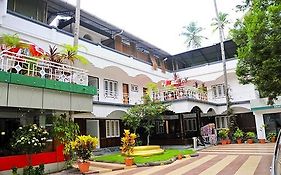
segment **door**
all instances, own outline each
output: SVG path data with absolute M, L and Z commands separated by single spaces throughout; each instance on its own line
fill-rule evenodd
M 129 85 L 128 84 L 124 84 L 123 82 L 123 104 L 129 104 Z
M 99 142 L 98 143 L 97 148 L 100 148 L 100 142 L 99 127 L 99 121 L 97 120 L 87 120 L 86 125 L 87 131 L 87 135 L 90 135 L 98 138 Z

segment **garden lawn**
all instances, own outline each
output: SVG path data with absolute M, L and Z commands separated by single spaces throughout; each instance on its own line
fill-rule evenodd
M 149 163 L 153 162 L 157 162 L 166 161 L 177 156 L 178 154 L 187 155 L 195 153 L 195 151 L 190 149 L 179 150 L 177 149 L 166 149 L 163 154 L 149 156 L 145 157 L 141 156 L 135 156 L 134 159 L 134 163 L 137 164 Z M 124 158 L 126 157 L 120 154 L 122 153 L 114 153 L 116 154 L 112 154 L 101 156 L 95 156 L 93 160 L 102 162 L 115 163 L 124 163 Z

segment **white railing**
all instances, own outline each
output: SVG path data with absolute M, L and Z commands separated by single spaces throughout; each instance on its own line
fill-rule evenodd
M 206 101 L 208 100 L 207 93 L 208 92 L 204 92 L 196 88 L 189 86 L 181 86 L 183 87 L 178 87 L 170 89 L 166 89 L 164 88 L 159 90 L 159 92 L 153 94 L 153 98 L 162 101 L 166 101 L 171 100 L 188 98 L 189 99 L 195 99 L 199 100 Z
M 2 51 L 0 54 L 0 71 L 2 71 L 20 74 L 28 76 L 32 76 L 54 80 L 88 86 L 88 74 L 85 70 L 70 66 L 66 64 L 62 64 L 54 62 L 49 61 L 35 57 L 31 57 L 26 55 L 16 53 L 7 51 Z

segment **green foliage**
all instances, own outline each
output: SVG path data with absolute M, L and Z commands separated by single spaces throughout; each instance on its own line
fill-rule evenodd
M 39 167 L 36 167 L 30 166 L 26 168 L 24 168 L 23 173 L 23 175 L 43 175 L 44 173 L 44 164 L 43 164 L 39 165 Z
M 64 44 L 63 46 L 64 48 L 61 53 L 61 55 L 60 55 L 62 59 L 67 60 L 71 63 L 74 64 L 75 61 L 78 60 L 82 63 L 84 64 L 88 64 L 89 62 L 84 56 L 80 55 L 78 55 L 78 49 L 82 47 L 83 46 L 77 46 L 79 45 L 73 46 L 69 44 Z
M 274 137 L 276 137 L 276 133 L 275 132 L 271 132 L 267 135 L 267 139 L 270 140 Z
M 256 136 L 257 135 L 253 132 L 247 132 L 246 135 L 247 139 L 254 139 Z
M 40 127 L 39 127 L 35 124 L 31 124 L 21 127 L 20 127 L 15 131 L 13 132 L 13 136 L 11 140 L 11 147 L 15 150 L 20 153 L 28 154 L 41 152 L 46 146 L 46 141 L 49 135 L 49 134 L 44 128 Z
M 222 139 L 226 139 L 228 137 L 229 129 L 221 129 L 220 131 L 219 129 L 218 136 Z
M 185 45 L 186 43 L 187 45 L 187 47 L 190 48 L 197 48 L 201 46 L 201 43 L 203 39 L 207 39 L 207 38 L 199 34 L 204 30 L 202 27 L 198 27 L 196 22 L 193 21 L 188 24 L 188 25 L 183 27 L 185 31 L 180 34 L 186 37 Z
M 189 149 L 180 150 L 174 149 L 166 149 L 163 154 L 149 156 L 145 157 L 141 156 L 134 156 L 134 163 L 138 164 L 147 163 L 157 162 L 166 161 L 175 157 L 179 154 L 187 155 L 196 153 L 194 152 L 196 151 Z M 117 154 L 112 154 L 101 156 L 95 156 L 94 159 L 96 161 L 106 162 L 115 163 L 124 163 L 124 160 L 125 156 L 123 156 L 119 153 L 115 153 Z
M 233 135 L 234 139 L 239 139 L 243 138 L 244 135 L 243 131 L 238 128 L 237 128 Z
M 136 105 L 130 108 L 129 108 L 128 112 L 122 119 L 125 124 L 125 125 L 129 127 L 135 131 L 139 126 L 144 128 L 146 133 L 148 134 L 147 140 L 147 144 L 149 144 L 149 137 L 151 133 L 152 128 L 154 127 L 155 123 L 156 120 L 160 120 L 162 119 L 161 114 L 165 111 L 166 111 L 169 105 L 159 102 L 152 101 L 148 94 L 143 97 L 144 99 L 144 104 L 142 104 Z M 135 126 L 133 125 L 136 124 Z
M 8 34 L 3 34 L 1 39 L 0 40 L 0 44 L 3 44 L 7 46 L 5 47 L 19 47 L 20 45 L 20 37 L 16 34 L 12 35 Z
M 71 147 L 70 142 L 75 140 L 79 133 L 80 132 L 78 124 L 76 123 L 65 115 L 60 115 L 62 116 L 54 116 L 53 128 L 52 133 L 55 138 L 63 144 L 65 145 L 65 151 L 64 149 L 65 154 L 69 154 L 71 150 Z
M 217 31 L 219 28 L 219 20 L 221 24 L 221 28 L 224 30 L 226 26 L 230 24 L 230 20 L 229 22 L 228 17 L 229 14 L 221 12 L 219 12 L 218 17 L 219 18 L 213 18 L 212 20 L 213 22 L 211 24 L 212 28 L 213 26 L 214 28 L 213 32 Z M 224 33 L 223 34 L 223 38 L 225 38 Z
M 268 104 L 273 104 L 273 100 L 278 96 L 281 95 L 281 74 L 279 70 L 281 70 L 281 51 L 280 47 L 281 43 L 281 17 L 280 13 L 281 9 L 281 0 L 249 0 L 250 7 L 248 12 L 244 17 L 243 21 L 236 21 L 235 28 L 231 32 L 234 40 L 238 46 L 238 63 L 236 71 L 239 80 L 242 84 L 253 83 L 259 91 L 262 97 L 268 97 L 269 99 Z

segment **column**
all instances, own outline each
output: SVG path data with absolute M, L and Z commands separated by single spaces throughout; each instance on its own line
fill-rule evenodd
M 115 49 L 121 52 L 123 52 L 122 39 L 122 37 L 118 35 L 116 37 L 115 35 L 114 41 L 115 45 Z
M 7 6 L 8 0 L 0 0 L 0 25 L 2 25 L 3 21 L 3 17 L 6 15 L 7 11 Z
M 256 112 L 254 112 L 255 118 L 256 127 L 257 137 L 259 139 L 266 139 L 265 130 L 263 117 L 262 113 Z

